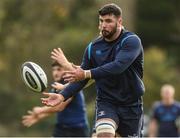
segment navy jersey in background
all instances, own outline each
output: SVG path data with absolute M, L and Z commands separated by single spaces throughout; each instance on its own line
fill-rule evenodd
M 163 102 L 159 102 L 155 104 L 153 109 L 153 113 L 152 117 L 157 120 L 158 124 L 158 137 L 179 137 L 180 135 L 178 133 L 178 129 L 176 124 L 176 120 L 180 117 L 180 103 L 178 102 L 176 102 L 171 105 L 167 106 L 162 103 Z
M 76 136 L 81 137 L 85 137 L 89 136 L 88 124 L 86 112 L 84 96 L 82 91 L 81 91 L 74 96 L 72 100 L 66 107 L 63 111 L 57 113 L 57 118 L 56 125 L 55 127 L 53 136 L 56 137 L 71 137 Z M 56 93 L 56 90 L 54 89 L 53 88 L 50 92 Z

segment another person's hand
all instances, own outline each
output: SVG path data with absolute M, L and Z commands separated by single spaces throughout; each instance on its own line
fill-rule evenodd
M 66 86 L 62 84 L 57 82 L 53 82 L 55 83 L 51 85 L 54 89 L 59 90 L 63 90 L 65 87 Z
M 62 48 L 56 48 L 58 49 L 53 49 L 53 51 L 51 53 L 51 58 L 56 61 L 63 67 L 68 70 L 72 70 L 73 68 L 70 62 L 68 61 L 63 52 L 61 49 Z
M 33 111 L 33 113 L 37 115 L 37 116 L 42 113 L 43 113 L 44 109 L 45 108 L 37 106 L 35 107 L 34 107 L 32 111 Z
M 32 111 L 28 111 L 28 115 L 24 115 L 22 118 L 22 124 L 27 127 L 30 127 L 38 122 L 39 120 L 38 116 L 33 112 Z
M 64 97 L 60 94 L 52 93 L 42 93 L 46 96 L 48 97 L 46 98 L 41 98 L 42 103 L 48 106 L 55 106 L 62 103 L 64 101 Z

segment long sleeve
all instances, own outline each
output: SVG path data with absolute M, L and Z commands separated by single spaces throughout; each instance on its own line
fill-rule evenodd
M 89 79 L 85 79 L 87 80 L 84 80 L 77 82 L 69 84 L 64 90 L 60 91 L 60 95 L 61 93 L 65 99 L 65 100 L 71 97 L 77 93 L 82 89 L 83 89 L 83 88 L 87 83 Z M 91 63 L 90 65 L 89 55 L 87 54 L 89 54 L 88 50 L 89 52 L 89 47 L 91 47 L 91 42 L 87 48 L 86 48 L 83 58 L 81 66 L 82 69 L 87 70 L 85 69 L 90 69 Z
M 137 35 L 132 35 L 125 39 L 124 41 L 121 48 L 117 54 L 114 61 L 111 62 L 104 65 L 100 66 L 96 68 L 91 69 L 92 78 L 95 79 L 97 79 L 109 76 L 110 75 L 114 75 L 119 74 L 125 71 L 133 62 L 139 55 L 142 49 L 141 42 Z

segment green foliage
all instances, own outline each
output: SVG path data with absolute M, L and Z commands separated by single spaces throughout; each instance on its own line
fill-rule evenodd
M 27 1 L 23 0 L 1 0 L 0 3 L 0 77 L 1 75 L 0 84 L 0 99 L 1 103 L 0 108 L 2 111 L 0 121 L 0 136 L 51 136 L 54 121 L 44 121 L 29 129 L 25 128 L 21 125 L 21 117 L 30 109 L 34 106 L 40 105 L 40 98 L 42 95 L 34 93 L 27 89 L 23 83 L 20 74 L 20 69 L 23 62 L 28 61 L 32 61 L 37 63 L 44 69 L 47 74 L 50 85 L 52 80 L 51 75 L 51 66 L 50 52 L 54 48 L 61 47 L 69 59 L 76 64 L 80 64 L 84 50 L 89 41 L 96 36 L 96 10 L 91 9 L 96 9 L 95 2 L 91 1 L 77 1 L 65 0 L 60 1 L 54 0 L 50 1 L 46 0 L 40 0 L 36 1 L 30 0 Z M 12 133 L 8 133 L 8 128 L 12 129 Z M 95 18 L 92 23 L 91 18 Z
M 180 32 L 180 26 L 178 25 L 180 22 L 178 13 L 180 12 L 180 1 L 176 0 L 160 0 L 156 1 L 142 0 L 137 0 L 137 20 L 136 24 L 137 28 L 136 29 L 141 38 L 146 51 L 145 54 L 145 61 L 144 78 L 146 89 L 146 93 L 144 99 L 144 103 L 146 111 L 150 108 L 152 103 L 156 100 L 160 100 L 160 96 L 159 92 L 162 84 L 167 83 L 173 84 L 177 90 L 179 90 L 179 74 L 177 70 L 180 61 L 179 54 Z M 177 91 L 176 95 L 176 97 L 180 97 Z M 157 47 L 153 47 L 154 44 Z
M 169 58 L 168 59 L 167 53 L 163 50 L 159 48 L 155 47 L 150 47 L 152 48 L 147 49 L 145 53 L 145 57 L 144 74 L 144 80 L 146 88 L 145 96 L 144 97 L 144 101 L 145 109 L 148 111 L 153 103 L 155 101 L 160 100 L 160 89 L 162 85 L 168 83 L 173 85 L 176 89 L 177 90 L 176 95 L 176 99 L 179 100 L 180 100 L 180 95 L 178 92 L 178 91 L 180 88 L 179 84 L 180 82 L 179 75 L 178 71 L 174 68 L 173 64 Z
M 166 0 L 151 1 L 147 0 L 138 0 L 137 4 L 138 8 L 137 12 L 138 16 L 137 25 L 137 29 L 145 45 L 145 46 L 149 46 L 151 44 L 159 44 L 163 47 L 169 48 L 168 47 L 168 46 L 174 44 L 178 44 L 180 41 L 179 37 L 180 35 L 180 28 L 178 24 L 180 23 L 179 17 L 178 15 L 180 7 L 180 4 L 178 0 L 170 0 L 172 1 Z
M 136 29 L 138 33 L 142 40 L 145 50 L 146 50 L 150 50 L 146 48 L 152 47 L 153 44 L 162 49 L 157 49 L 158 52 L 154 55 L 148 58 L 146 54 L 149 53 L 146 51 L 145 55 L 147 59 L 145 59 L 145 64 L 149 64 L 149 65 L 154 67 L 158 66 L 158 69 L 152 71 L 148 68 L 145 68 L 145 78 L 147 78 L 146 82 L 147 84 L 147 91 L 149 91 L 153 88 L 154 90 L 151 91 L 159 90 L 161 86 L 161 84 L 167 82 L 175 84 L 177 86 L 178 81 L 177 78 L 178 74 L 177 71 L 179 67 L 180 59 L 179 53 L 180 49 L 179 45 L 180 43 L 180 27 L 179 25 L 180 21 L 179 17 L 180 9 L 180 1 L 176 0 L 170 0 L 172 1 L 166 0 L 151 1 L 147 0 L 138 0 L 136 4 L 137 4 L 137 10 Z M 153 99 L 154 97 L 158 97 L 158 94 L 153 93 L 152 98 Z M 157 87 L 153 87 L 154 85 L 159 86 Z M 163 50 L 164 54 L 160 52 Z M 153 58 L 157 57 L 159 60 Z M 149 95 L 147 96 L 150 96 L 150 92 Z

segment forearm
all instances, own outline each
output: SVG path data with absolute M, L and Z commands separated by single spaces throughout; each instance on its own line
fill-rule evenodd
M 90 70 L 91 74 L 91 78 L 93 79 L 97 79 L 106 77 L 114 75 L 116 75 L 120 74 L 126 70 L 130 63 L 128 63 L 126 64 L 120 61 L 114 61 L 112 62 L 107 64 L 103 66 L 98 67 Z
M 44 109 L 40 112 L 43 114 L 50 114 L 54 113 L 58 111 L 57 108 L 59 105 L 52 107 L 46 106 L 42 108 Z
M 59 92 L 64 98 L 66 100 L 75 95 L 82 89 L 83 89 L 83 88 L 87 83 L 89 79 L 87 79 L 82 81 L 81 81 L 69 84 L 65 89 Z
M 73 71 L 74 69 L 73 64 L 69 62 L 65 63 L 62 65 L 65 70 Z
M 90 86 L 96 81 L 92 79 L 90 79 L 84 87 L 83 89 L 85 89 Z M 67 83 L 65 84 L 63 89 L 69 85 L 69 83 Z
M 41 114 L 37 114 L 39 115 L 37 116 L 39 120 L 41 120 L 51 115 L 49 114 L 51 113 L 39 113 Z

